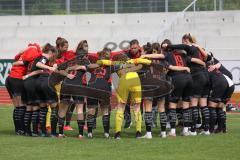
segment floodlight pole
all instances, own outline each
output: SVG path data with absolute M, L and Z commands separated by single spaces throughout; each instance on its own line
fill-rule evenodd
M 69 16 L 70 12 L 70 0 L 66 0 L 66 12 Z
M 25 0 L 21 0 L 21 6 L 22 16 L 26 15 L 25 14 Z
M 105 13 L 105 0 L 102 0 L 102 13 Z
M 88 0 L 85 0 L 85 10 L 88 11 Z
M 214 0 L 214 11 L 218 10 L 217 9 L 217 0 Z
M 118 0 L 115 0 L 115 14 L 119 13 L 118 12 Z
M 165 12 L 168 12 L 168 0 L 165 0 Z
M 219 0 L 219 10 L 222 11 L 223 9 L 223 0 Z

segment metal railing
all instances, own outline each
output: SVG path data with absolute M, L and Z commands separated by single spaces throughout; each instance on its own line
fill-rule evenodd
M 183 10 L 186 6 L 192 2 L 192 0 L 130 0 L 132 1 L 126 0 L 50 0 L 52 1 L 44 0 L 0 0 L 0 15 L 40 15 L 71 14 L 78 14 L 111 13 L 132 13 L 155 12 L 179 12 Z M 236 0 L 200 0 L 188 9 L 197 11 L 210 10 L 225 10 L 240 9 L 240 2 L 236 2 Z

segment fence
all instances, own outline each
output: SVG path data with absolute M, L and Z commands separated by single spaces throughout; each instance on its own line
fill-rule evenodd
M 193 1 L 191 0 L 130 0 L 132 1 L 126 0 L 50 0 L 52 1 L 46 0 L 0 0 L 0 15 L 47 15 L 70 14 L 79 14 L 114 13 L 134 13 L 157 12 L 172 12 L 181 11 Z M 216 10 L 235 10 L 240 9 L 240 0 L 198 0 L 196 4 L 188 10 L 196 9 L 197 11 Z

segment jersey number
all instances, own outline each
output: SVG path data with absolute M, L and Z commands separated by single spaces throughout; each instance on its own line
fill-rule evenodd
M 179 55 L 174 55 L 175 63 L 176 61 L 176 66 L 180 66 L 184 67 L 184 65 L 182 57 Z

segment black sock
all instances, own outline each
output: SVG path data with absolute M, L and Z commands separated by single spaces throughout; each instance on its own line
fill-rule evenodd
M 110 123 L 110 115 L 104 115 L 102 116 L 102 120 L 104 131 L 104 133 L 109 133 Z
M 224 111 L 224 122 L 223 131 L 226 132 L 227 131 L 227 127 L 226 116 L 226 111 Z
M 94 118 L 93 129 L 96 129 L 97 121 L 97 117 L 95 115 Z
M 79 131 L 79 135 L 82 135 L 83 137 L 83 133 L 85 122 L 85 120 L 77 120 Z
M 191 107 L 192 118 L 191 131 L 191 132 L 195 132 L 196 130 L 196 125 L 198 121 L 199 117 L 198 118 L 199 114 L 199 111 L 197 107 L 198 106 L 193 106 L 195 107 Z
M 157 120 L 158 114 L 158 110 L 156 106 L 155 105 L 152 109 L 152 118 L 153 116 L 152 126 L 155 125 L 157 126 Z
M 86 121 L 87 113 L 87 107 L 86 103 L 84 103 L 83 108 L 83 114 L 84 112 L 83 116 L 84 114 L 84 118 Z
M 218 129 L 219 131 L 223 131 L 225 122 L 225 116 L 224 112 L 222 108 L 217 108 L 216 111 L 217 111 L 218 123 Z
M 169 114 L 170 124 L 171 128 L 176 128 L 176 121 L 177 117 L 176 113 L 176 109 L 169 109 Z
M 38 129 L 39 115 L 39 110 L 35 110 L 37 111 L 33 111 L 32 116 L 32 126 L 33 132 L 34 134 L 38 134 Z
M 130 106 L 128 105 L 126 105 L 124 112 L 124 118 L 125 122 L 130 123 L 131 123 L 131 115 Z
M 186 127 L 190 127 L 191 122 L 191 118 L 190 109 L 183 109 L 183 126 Z
M 152 112 L 145 112 L 144 117 L 146 129 L 147 132 L 151 132 L 151 129 L 153 117 L 152 116 Z
M 201 112 L 200 107 L 197 107 L 198 111 L 198 115 L 197 118 L 198 116 L 197 124 L 202 124 L 200 113 Z
M 30 134 L 31 134 L 31 123 L 32 115 L 32 111 L 26 111 L 24 117 L 24 123 L 25 129 L 25 133 Z
M 46 117 L 48 110 L 48 108 L 47 107 L 44 107 L 40 108 L 40 110 L 39 116 L 40 122 L 41 130 L 43 134 L 47 134 L 46 127 Z
M 215 130 L 214 129 L 216 123 L 217 117 L 216 108 L 209 107 L 210 117 L 210 124 L 209 122 L 210 126 L 210 131 L 211 133 Z
M 98 109 L 97 107 L 96 110 L 94 117 L 94 122 L 93 129 L 96 129 L 97 123 Z
M 20 127 L 19 126 L 19 121 L 20 119 L 18 113 L 19 115 L 18 111 L 19 113 L 19 107 L 16 107 L 13 111 L 13 123 L 14 121 L 15 132 L 18 132 Z
M 95 116 L 91 114 L 88 114 L 87 117 L 87 121 L 88 133 L 92 133 L 92 128 L 93 130 Z
M 183 121 L 183 109 L 181 108 L 177 108 L 176 111 L 178 123 L 180 125 L 182 125 Z
M 209 129 L 210 114 L 209 111 L 208 107 L 201 107 L 202 120 L 203 124 L 204 131 L 208 131 Z
M 75 104 L 71 105 L 71 106 L 68 111 L 66 117 L 66 126 L 70 126 L 71 121 L 73 113 L 75 108 Z
M 24 106 L 20 106 L 19 112 L 20 118 L 20 130 L 23 132 L 25 132 L 24 121 L 24 116 L 26 111 L 26 107 Z
M 160 120 L 161 130 L 162 132 L 166 131 L 167 120 L 167 116 L 166 112 L 160 112 L 159 114 Z
M 63 132 L 64 128 L 64 125 L 65 117 L 61 118 L 60 116 L 58 119 L 58 122 L 59 134 L 63 134 L 64 130 Z
M 51 108 L 51 133 L 52 135 L 56 135 L 57 121 L 58 123 L 57 113 L 57 109 L 55 108 Z

